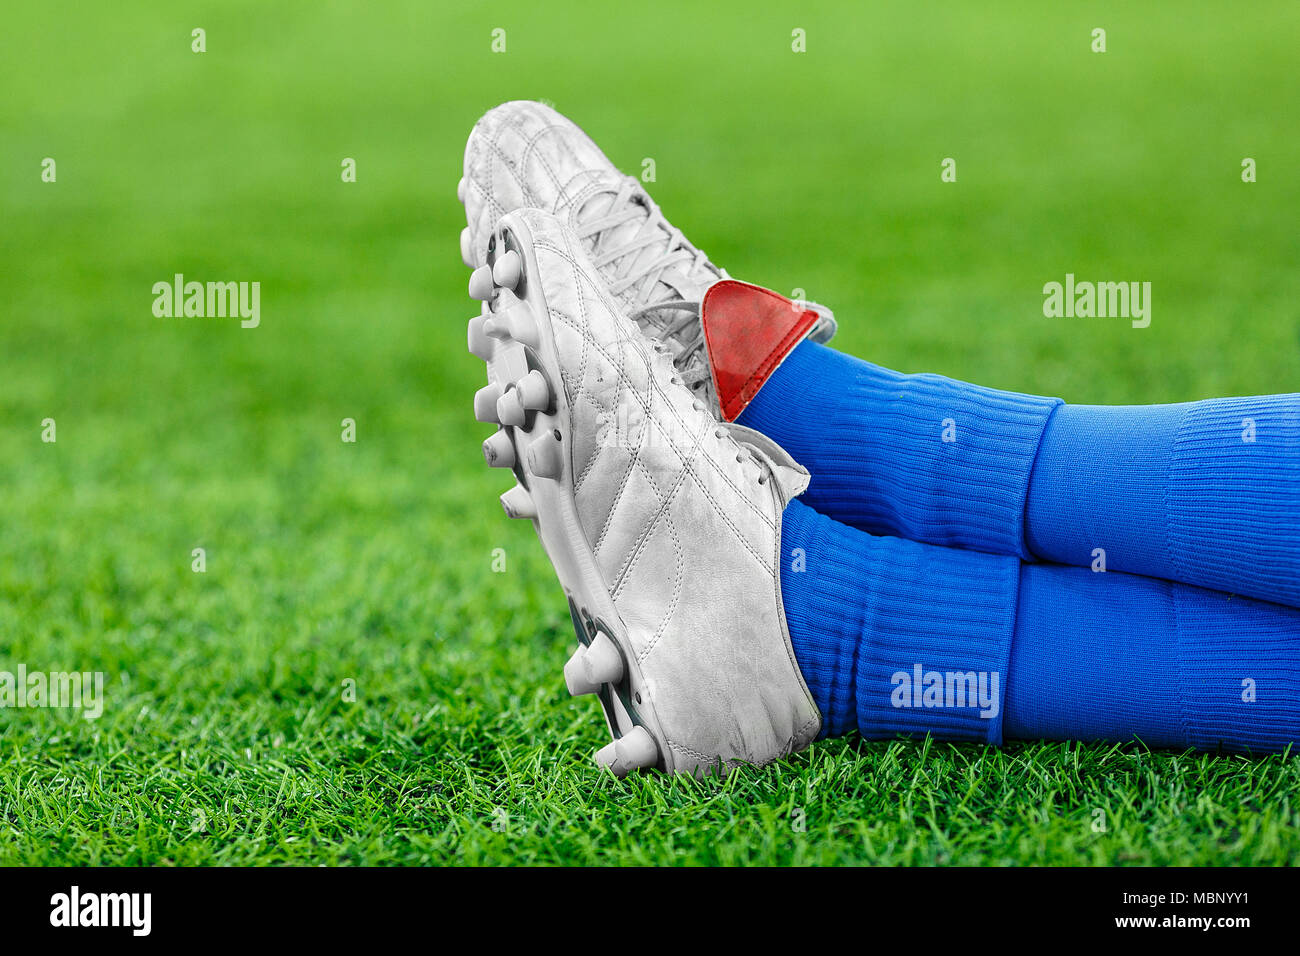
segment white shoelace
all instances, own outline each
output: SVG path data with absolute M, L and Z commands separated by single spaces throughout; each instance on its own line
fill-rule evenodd
M 709 370 L 702 352 L 704 344 L 698 299 L 682 298 L 682 286 L 705 287 L 724 274 L 676 228 L 669 223 L 636 178 L 630 176 L 587 199 L 588 207 L 600 197 L 611 197 L 605 212 L 580 219 L 578 237 L 583 240 L 594 239 L 593 262 L 608 280 L 612 294 L 619 297 L 632 290 L 629 318 L 647 330 L 656 344 L 671 342 L 674 364 L 685 385 L 695 391 L 709 384 Z
M 612 265 L 611 293 L 618 296 L 639 284 L 634 294 L 634 304 L 640 308 L 652 304 L 659 282 L 676 289 L 675 278 L 688 280 L 697 271 L 706 270 L 719 276 L 720 271 L 674 227 L 669 224 L 658 207 L 634 177 L 625 177 L 620 183 L 590 197 L 586 202 L 589 207 L 598 196 L 609 195 L 613 197 L 606 211 L 581 222 L 578 234 L 580 239 L 595 238 L 594 263 L 601 271 Z M 620 235 L 618 241 L 610 241 L 619 228 L 640 220 L 640 225 L 629 235 Z M 668 270 L 676 270 L 677 276 L 670 275 Z
M 724 275 L 670 223 L 634 177 L 626 177 L 617 185 L 588 198 L 588 205 L 598 197 L 613 196 L 605 212 L 580 220 L 579 240 L 594 239 L 593 262 L 609 281 L 611 295 L 620 296 L 633 288 L 633 305 L 627 316 L 641 326 L 653 326 L 652 345 L 672 358 L 675 380 L 697 393 L 696 409 L 703 412 L 713 400 L 711 375 L 705 354 L 700 299 L 681 298 L 682 285 L 706 286 Z M 715 438 L 731 440 L 738 464 L 747 461 L 756 466 L 758 484 L 766 484 L 769 470 L 749 448 L 739 443 L 722 427 L 715 429 Z M 620 227 L 639 222 L 634 231 L 619 233 Z M 664 296 L 660 284 L 677 293 Z M 676 355 L 665 342 L 676 344 Z
M 610 292 L 617 298 L 634 289 L 628 316 L 648 333 L 658 348 L 667 348 L 682 382 L 694 392 L 706 391 L 711 398 L 712 384 L 700 318 L 701 300 L 682 296 L 703 289 L 725 274 L 668 222 L 657 205 L 635 177 L 628 176 L 590 196 L 584 203 L 584 210 L 603 197 L 612 197 L 604 211 L 585 217 L 579 212 L 578 239 L 593 240 L 593 262 L 609 282 Z M 807 301 L 803 304 L 833 322 L 831 310 Z

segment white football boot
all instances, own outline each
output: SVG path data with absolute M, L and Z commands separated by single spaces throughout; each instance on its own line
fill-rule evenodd
M 699 311 L 708 288 L 729 276 L 671 225 L 636 178 L 622 174 L 578 126 L 547 105 L 531 101 L 512 101 L 492 109 L 477 122 L 467 142 L 458 196 L 464 205 L 468 224 L 460 236 L 464 264 L 474 269 L 486 262 L 488 241 L 499 218 L 517 209 L 534 208 L 553 213 L 576 234 L 607 291 L 646 336 L 667 349 L 685 383 L 720 415 L 717 388 L 709 369 Z M 813 313 L 798 337 L 828 342 L 837 327 L 829 308 L 801 301 L 799 307 Z
M 620 776 L 638 767 L 702 774 L 744 763 L 763 764 L 804 747 L 818 734 L 821 718 L 795 661 L 784 617 L 779 578 L 781 521 L 784 505 L 808 486 L 808 474 L 775 443 L 748 428 L 717 421 L 678 377 L 668 355 L 650 345 L 617 305 L 576 235 L 552 215 L 530 208 L 507 214 L 487 238 L 476 294 L 486 308 L 468 324 L 469 349 L 489 365 L 489 384 L 474 396 L 475 418 L 501 426 L 482 446 L 489 465 L 512 469 L 517 483 L 500 498 L 508 517 L 531 519 L 566 594 L 579 645 L 563 672 L 570 693 L 598 696 L 614 741 L 596 753 L 596 760 Z

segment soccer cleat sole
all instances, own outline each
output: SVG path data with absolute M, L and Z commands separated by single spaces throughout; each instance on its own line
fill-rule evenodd
M 579 645 L 564 670 L 564 682 L 573 695 L 594 694 L 599 700 L 613 741 L 595 753 L 595 762 L 621 777 L 639 768 L 672 769 L 665 764 L 666 747 L 644 677 L 582 529 L 573 488 L 571 419 L 560 375 L 560 366 L 541 283 L 533 280 L 538 271 L 530 232 L 522 219 L 512 213 L 501 220 L 488 242 L 486 263 L 476 269 L 470 295 L 482 302 L 481 314 L 469 320 L 468 349 L 487 364 L 488 384 L 475 395 L 474 410 L 477 420 L 498 422 L 500 427 L 484 444 L 484 457 L 493 467 L 511 468 L 517 483 L 500 498 L 507 516 L 531 520 L 563 588 Z

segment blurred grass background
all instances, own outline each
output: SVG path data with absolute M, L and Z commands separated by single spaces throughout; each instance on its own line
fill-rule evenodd
M 569 700 L 559 674 L 572 634 L 560 592 L 529 526 L 505 521 L 494 498 L 509 484 L 483 466 L 469 404 L 483 367 L 464 351 L 466 300 L 455 192 L 466 134 L 479 114 L 506 98 L 545 98 L 577 121 L 630 173 L 655 159 L 653 193 L 675 224 L 736 275 L 833 305 L 842 324 L 837 346 L 882 364 L 1083 402 L 1146 403 L 1297 389 L 1300 378 L 1299 6 L 1282 3 L 1069 4 L 1031 11 L 1016 3 L 635 4 L 215 3 L 10 4 L 0 54 L 0 670 L 101 670 L 109 682 L 102 720 L 53 711 L 0 709 L 0 863 L 523 862 L 1280 863 L 1300 850 L 1295 762 L 1067 745 L 962 746 L 842 741 L 720 783 L 601 777 L 587 759 L 606 734 L 591 703 Z M 153 317 L 151 285 L 180 271 L 189 278 L 262 282 L 262 323 Z M 1082 279 L 1152 281 L 1153 322 L 1043 318 L 1041 286 L 1070 272 Z M 357 159 L 358 183 L 340 182 L 342 158 Z M 940 183 L 942 158 L 957 159 L 957 183 Z M 342 418 L 357 420 L 357 444 L 340 442 Z M 1090 52 L 1092 28 L 1107 29 L 1107 53 Z M 207 574 L 189 570 L 194 547 L 207 549 Z M 57 183 L 40 182 L 42 158 L 57 160 Z M 57 444 L 39 441 L 45 417 L 57 420 Z M 192 28 L 206 29 L 207 53 L 191 53 Z M 1258 183 L 1239 178 L 1245 156 L 1258 161 Z M 791 53 L 793 28 L 806 30 L 807 53 Z M 495 27 L 506 29 L 506 53 L 490 52 Z M 490 572 L 495 548 L 506 552 L 506 573 Z

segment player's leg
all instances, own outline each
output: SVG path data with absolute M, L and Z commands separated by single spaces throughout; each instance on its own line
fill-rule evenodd
M 819 514 L 798 499 L 786 507 L 783 525 L 782 593 L 796 660 L 823 716 L 823 735 L 839 735 L 855 730 L 870 738 L 929 733 L 939 738 L 999 742 L 1012 739 L 1142 741 L 1154 746 L 1275 752 L 1300 741 L 1300 609 L 1242 599 L 1196 587 L 1119 573 L 1096 573 L 1080 568 L 1022 563 L 1012 558 L 870 535 Z
M 1212 400 L 1167 406 L 1072 406 L 1056 400 L 989 389 L 933 375 L 903 375 L 805 341 L 778 367 L 737 420 L 774 438 L 813 473 L 805 503 L 859 529 L 926 542 L 1164 578 L 1295 606 L 1300 605 L 1300 394 Z

